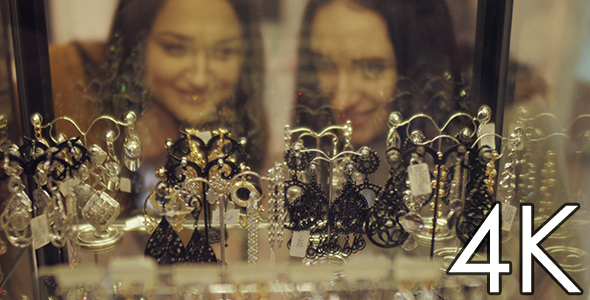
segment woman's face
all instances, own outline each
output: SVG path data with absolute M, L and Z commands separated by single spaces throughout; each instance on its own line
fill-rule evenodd
M 244 43 L 240 22 L 231 5 L 225 0 L 167 0 L 156 17 L 152 28 L 146 40 L 145 57 L 145 84 L 158 103 L 174 115 L 177 120 L 196 126 L 217 119 L 216 114 L 219 104 L 233 96 L 239 78 L 244 57 Z
M 366 144 L 371 141 L 386 128 L 389 111 L 388 104 L 392 101 L 397 79 L 394 49 L 390 40 L 385 20 L 379 15 L 373 11 L 365 9 L 351 2 L 336 0 L 318 9 L 312 23 L 311 32 L 310 46 L 318 78 L 319 87 L 322 92 L 329 100 L 341 124 L 351 119 L 353 127 L 352 143 L 358 146 Z

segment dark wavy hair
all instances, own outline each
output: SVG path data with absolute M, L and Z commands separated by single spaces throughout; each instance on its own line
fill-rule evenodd
M 391 111 L 401 111 L 405 118 L 411 114 L 428 110 L 447 116 L 458 110 L 465 110 L 455 100 L 457 86 L 456 81 L 460 76 L 456 54 L 456 42 L 449 11 L 444 0 L 347 0 L 352 4 L 371 10 L 383 18 L 387 27 L 389 38 L 395 50 L 397 71 L 399 80 L 391 107 Z M 335 119 L 327 100 L 318 89 L 316 71 L 311 59 L 310 42 L 311 28 L 318 9 L 335 0 L 310 0 L 305 11 L 300 35 L 299 54 L 299 63 L 297 81 L 297 96 L 293 123 L 297 126 L 303 126 L 318 130 L 335 123 Z
M 99 76 L 105 84 L 95 87 L 107 109 L 117 116 L 133 109 L 140 116 L 151 96 L 143 85 L 143 58 L 142 54 L 144 42 L 149 33 L 158 14 L 166 0 L 121 0 L 117 9 L 108 42 L 108 48 L 106 52 L 106 64 Z M 267 129 L 266 118 L 262 103 L 263 81 L 263 53 L 261 36 L 259 26 L 259 9 L 254 5 L 253 0 L 226 0 L 233 8 L 240 22 L 246 44 L 245 57 L 234 98 L 228 99 L 218 107 L 220 115 L 219 125 L 227 128 L 237 137 L 248 137 L 247 151 L 253 164 L 257 164 L 264 157 Z

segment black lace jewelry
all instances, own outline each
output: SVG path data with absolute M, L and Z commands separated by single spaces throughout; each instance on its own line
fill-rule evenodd
M 339 196 L 334 201 L 330 207 L 328 214 L 328 225 L 336 237 L 332 240 L 337 243 L 330 250 L 341 254 L 346 257 L 365 248 L 366 242 L 363 237 L 364 231 L 364 226 L 368 216 L 369 210 L 369 204 L 363 192 L 370 192 L 374 195 L 379 195 L 381 192 L 381 187 L 369 182 L 368 175 L 374 173 L 377 169 L 379 165 L 379 157 L 375 151 L 367 147 L 363 147 L 358 151 L 359 155 L 352 156 L 352 162 L 345 163 L 344 168 L 344 173 L 347 178 Z M 361 173 L 364 177 L 361 184 L 357 184 L 353 179 L 355 170 Z M 345 236 L 342 244 L 337 244 L 338 240 L 337 235 Z M 352 235 L 352 243 L 350 243 L 350 235 Z
M 366 220 L 365 227 L 367 238 L 375 245 L 384 248 L 391 248 L 401 246 L 410 235 L 401 226 L 398 222 L 398 215 L 408 210 L 403 202 L 403 197 L 406 186 L 407 171 L 404 167 L 403 156 L 398 148 L 391 147 L 387 152 L 388 161 L 391 166 L 388 179 L 384 187 L 378 196 L 374 204 L 370 209 Z
M 156 220 L 146 212 L 146 227 L 147 231 L 155 230 L 146 247 L 145 254 L 154 257 L 160 263 L 165 264 L 179 262 L 219 262 L 210 244 L 214 242 L 211 221 L 214 217 L 209 205 L 216 205 L 222 215 L 230 206 L 246 210 L 250 200 L 261 193 L 251 182 L 243 180 L 233 180 L 237 175 L 244 176 L 249 172 L 245 164 L 245 154 L 242 144 L 233 139 L 227 131 L 222 130 L 211 132 L 212 137 L 206 142 L 201 138 L 204 134 L 188 128 L 183 137 L 176 141 L 168 140 L 166 144 L 169 155 L 165 166 L 155 174 L 160 181 L 154 191 L 146 201 L 146 209 L 148 204 L 165 216 L 156 229 Z M 174 236 L 184 228 L 185 216 L 190 213 L 195 220 L 194 230 L 190 240 L 186 247 L 181 243 L 179 244 Z M 224 250 L 226 237 L 225 233 L 221 235 L 221 261 L 224 262 Z M 197 226 L 202 211 L 204 224 L 203 235 Z M 221 222 L 222 233 L 226 232 L 222 217 Z M 171 238 L 160 237 L 161 234 L 169 234 Z M 171 221 L 166 220 L 166 216 L 172 217 Z

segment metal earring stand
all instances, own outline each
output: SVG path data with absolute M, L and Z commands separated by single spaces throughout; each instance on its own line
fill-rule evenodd
M 92 121 L 87 130 L 83 131 L 74 120 L 68 117 L 59 117 L 46 124 L 42 124 L 42 119 L 40 115 L 36 114 L 32 116 L 33 125 L 41 129 L 48 129 L 52 142 L 58 143 L 66 138 L 62 135 L 54 136 L 54 127 L 57 122 L 62 121 L 66 121 L 73 125 L 80 135 L 84 146 L 88 147 L 87 138 L 93 127 L 97 122 L 102 121 L 110 122 L 115 125 L 116 132 L 114 137 L 114 141 L 118 139 L 120 135 L 120 130 L 119 126 L 128 127 L 134 124 L 136 117 L 133 112 L 129 112 L 125 121 L 120 121 L 106 115 L 98 117 Z M 96 249 L 108 249 L 121 240 L 123 236 L 123 232 L 114 226 L 110 226 L 104 230 L 98 230 L 91 226 L 77 226 L 77 235 L 80 246 Z M 105 189 L 105 184 L 101 181 L 100 175 L 94 174 L 91 169 L 90 173 L 96 177 L 95 179 L 97 183 L 92 186 L 98 185 Z M 76 223 L 78 219 L 76 215 Z
M 306 128 L 300 128 L 291 130 L 289 126 L 285 126 L 285 134 L 286 150 L 290 149 L 297 143 L 303 144 L 303 138 L 310 137 L 316 141 L 316 149 L 302 149 L 300 153 L 309 153 L 316 156 L 309 163 L 310 167 L 313 163 L 318 166 L 320 162 L 327 162 L 329 166 L 328 179 L 328 204 L 327 211 L 328 213 L 335 200 L 334 179 L 335 176 L 334 171 L 337 163 L 347 159 L 349 160 L 353 156 L 360 156 L 360 153 L 352 151 L 351 139 L 352 133 L 352 125 L 349 120 L 344 126 L 331 126 L 318 133 Z M 307 264 L 315 264 L 321 262 L 324 257 L 327 263 L 334 263 L 342 262 L 346 256 L 327 250 L 327 253 L 323 253 L 319 258 L 309 259 L 305 257 L 304 262 Z M 332 148 L 326 152 L 322 150 L 321 140 L 326 137 L 331 138 Z M 326 219 L 326 243 L 328 246 L 331 242 L 332 234 L 329 223 Z M 337 149 L 340 141 L 337 131 L 341 131 L 344 137 L 344 143 L 342 152 Z M 318 182 L 322 183 L 321 172 L 318 167 L 317 173 Z M 312 243 L 316 242 L 320 243 L 321 237 L 312 237 Z M 286 177 L 292 176 L 290 169 Z M 295 141 L 292 140 L 296 136 Z
M 567 199 L 573 199 L 571 176 L 563 166 L 567 163 L 565 151 L 577 156 L 590 154 L 590 127 L 587 123 L 590 119 L 590 113 L 577 116 L 566 126 L 562 126 L 557 117 L 549 112 L 530 117 L 524 108 L 519 108 L 517 123 L 523 127 L 525 133 L 523 139 L 524 146 L 541 151 L 552 149 L 558 154 L 556 163 L 563 168 L 556 170 L 562 185 L 565 189 Z M 563 244 L 550 246 L 544 249 L 554 257 L 562 257 L 564 261 L 557 260 L 563 269 L 569 272 L 582 272 L 587 270 L 588 266 L 584 263 L 588 258 L 588 253 L 572 245 L 574 230 L 569 226 L 562 226 L 546 239 Z M 534 221 L 537 228 L 546 220 L 541 216 L 537 216 Z M 522 202 L 528 202 L 536 197 L 530 197 L 525 199 L 518 199 Z M 540 193 L 540 187 L 535 187 L 535 193 Z M 555 191 L 551 201 L 557 198 Z M 575 164 L 576 169 L 584 164 Z M 547 216 L 553 212 L 544 212 Z M 579 171 L 573 173 L 579 176 Z
M 413 145 L 416 151 L 423 152 L 427 152 L 432 151 L 433 164 L 438 168 L 445 165 L 445 159 L 450 151 L 455 151 L 461 147 L 466 150 L 464 154 L 464 158 L 469 156 L 470 145 L 475 138 L 476 134 L 480 133 L 481 126 L 488 123 L 491 118 L 491 109 L 486 106 L 482 106 L 475 117 L 466 113 L 457 113 L 451 116 L 442 126 L 438 126 L 437 122 L 431 116 L 424 114 L 417 114 L 404 121 L 400 113 L 395 112 L 390 115 L 389 122 L 390 129 L 388 137 L 388 148 L 401 143 L 400 133 L 404 133 L 409 144 Z M 435 253 L 435 243 L 437 240 L 437 228 L 439 221 L 439 203 L 443 200 L 440 193 L 441 173 L 443 172 L 436 170 L 433 200 L 428 201 L 434 201 L 434 214 L 432 220 L 432 224 L 430 228 L 423 228 L 431 231 L 430 236 L 430 258 L 434 257 Z M 456 135 L 452 135 L 445 133 L 451 130 L 453 122 L 459 119 L 466 119 L 471 126 L 461 128 Z M 434 136 L 428 140 L 423 131 L 411 129 L 420 122 L 424 122 L 434 129 Z M 465 192 L 467 175 L 465 171 L 465 164 L 460 169 L 463 173 L 461 176 L 459 193 L 461 196 L 462 203 L 465 203 Z M 422 239 L 426 238 L 428 233 L 425 234 L 417 233 L 418 238 Z M 443 141 L 451 142 L 450 146 L 443 147 Z M 483 134 L 477 141 L 488 135 Z

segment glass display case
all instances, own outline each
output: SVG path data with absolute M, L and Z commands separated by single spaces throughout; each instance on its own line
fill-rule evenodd
M 579 209 L 540 245 L 583 291 L 588 286 L 587 197 L 586 179 L 590 136 L 590 116 L 586 99 L 590 96 L 590 26 L 590 5 L 587 1 L 397 0 L 113 0 L 97 2 L 1 0 L 3 57 L 0 103 L 0 182 L 1 298 L 219 299 L 495 299 L 582 297 L 568 294 L 538 263 L 534 268 L 534 296 L 521 295 L 521 204 L 533 204 L 534 228 L 538 228 L 566 203 L 579 203 Z M 501 261 L 512 261 L 512 274 L 502 275 L 500 295 L 490 295 L 485 274 L 455 275 L 444 273 L 466 243 L 470 241 L 496 202 L 502 203 Z M 480 244 L 472 259 L 486 261 L 492 242 Z

